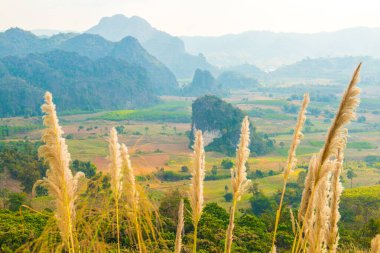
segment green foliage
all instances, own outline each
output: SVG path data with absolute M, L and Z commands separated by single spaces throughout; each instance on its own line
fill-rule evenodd
M 227 159 L 223 159 L 221 163 L 221 167 L 224 169 L 228 170 L 232 168 L 234 165 L 233 161 L 231 159 L 225 158 Z
M 128 120 L 147 121 L 170 122 L 181 122 L 186 123 L 190 122 L 190 113 L 187 107 L 188 103 L 178 102 L 167 102 L 162 104 L 148 108 L 136 110 L 124 110 L 108 112 L 94 118 L 95 119 L 100 119 L 117 121 Z
M 369 249 L 370 241 L 376 234 L 380 233 L 380 222 L 378 214 L 380 213 L 380 185 L 368 186 L 349 189 L 345 189 L 341 198 L 340 211 L 342 216 L 341 220 L 340 233 L 342 239 L 341 244 L 344 245 L 355 245 L 356 248 L 361 249 Z
M 236 108 L 215 96 L 206 95 L 195 100 L 192 105 L 192 130 L 190 133 L 190 146 L 192 145 L 194 128 L 204 131 L 216 132 L 219 136 L 215 138 L 212 142 L 205 147 L 206 151 L 215 151 L 230 155 L 234 155 L 236 151 L 236 148 L 239 138 L 241 123 L 244 117 L 243 113 L 240 109 Z M 268 153 L 274 149 L 274 142 L 265 135 L 256 132 L 254 125 L 250 124 L 251 143 L 250 148 L 252 155 L 260 155 Z
M 255 194 L 250 200 L 252 211 L 255 215 L 260 215 L 267 211 L 268 210 L 274 210 L 276 209 L 272 208 L 274 206 L 274 202 L 273 199 L 270 198 L 259 192 L 260 193 Z
M 74 160 L 71 164 L 71 166 L 70 166 L 73 171 L 76 172 L 80 171 L 84 173 L 87 178 L 91 178 L 95 176 L 97 168 L 96 167 L 96 166 L 89 161 L 87 162 L 83 162 L 78 160 Z
M 17 142 L 0 143 L 0 168 L 6 168 L 10 173 L 13 178 L 19 180 L 21 184 L 26 192 L 31 192 L 33 186 L 36 181 L 37 180 L 44 176 L 47 169 L 47 167 L 42 161 L 38 159 L 38 154 L 37 150 L 41 143 L 34 143 L 27 141 L 19 141 Z
M 189 168 L 187 166 L 183 165 L 182 167 L 181 165 L 181 172 L 185 173 L 189 172 Z
M 8 206 L 9 210 L 14 211 L 18 211 L 20 207 L 24 204 L 26 204 L 26 194 L 24 193 L 10 193 L 8 197 Z
M 19 212 L 20 211 L 14 212 L 8 210 L 0 209 L 0 252 L 13 252 L 24 244 L 38 238 L 42 232 L 47 222 L 48 218 L 44 215 L 27 211 Z
M 227 193 L 223 196 L 225 201 L 228 202 L 232 202 L 233 198 L 233 194 L 229 192 L 230 193 Z
M 0 63 L 7 69 L 6 74 L 0 78 L 0 116 L 35 115 L 40 114 L 40 107 L 45 89 L 51 91 L 55 96 L 55 100 L 60 111 L 71 110 L 95 111 L 99 109 L 117 109 L 155 104 L 158 100 L 153 91 L 155 89 L 148 78 L 144 66 L 129 64 L 121 59 L 107 58 L 92 60 L 74 53 L 59 51 L 53 51 L 43 54 L 29 55 L 23 58 L 9 57 L 1 59 Z
M 285 113 L 296 114 L 299 110 L 299 106 L 298 106 L 294 104 L 285 104 L 282 108 Z
M 11 136 L 18 134 L 24 134 L 32 130 L 41 128 L 41 126 L 33 125 L 20 126 L 16 126 L 0 125 L 0 139 L 4 139 Z
M 372 143 L 364 141 L 359 141 L 361 142 L 348 142 L 347 147 L 351 149 L 376 149 L 376 146 Z M 318 148 L 322 147 L 323 143 L 323 141 L 309 141 L 309 144 L 314 147 L 318 147 Z
M 166 171 L 162 168 L 157 172 L 156 171 L 155 176 L 162 181 L 174 181 L 187 180 L 191 178 L 191 175 L 189 174 L 182 174 L 171 171 Z

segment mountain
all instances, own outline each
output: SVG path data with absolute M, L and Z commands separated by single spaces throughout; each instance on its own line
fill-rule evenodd
M 24 56 L 30 53 L 40 53 L 50 51 L 57 47 L 61 43 L 66 40 L 77 35 L 72 33 L 62 34 L 58 34 L 53 36 L 49 38 L 41 38 L 28 31 L 23 30 L 19 28 L 12 28 L 0 33 L 0 57 L 11 56 Z
M 358 56 L 365 56 L 380 57 L 380 28 L 374 28 L 358 27 L 332 32 L 324 32 L 311 34 L 293 33 L 277 33 L 265 31 L 250 31 L 238 34 L 232 34 L 215 37 L 199 36 L 187 36 L 181 37 L 185 44 L 186 50 L 192 54 L 196 54 L 202 52 L 212 64 L 219 66 L 237 65 L 246 63 L 253 64 L 267 70 L 271 70 L 285 64 L 290 64 L 308 57 L 312 58 L 329 57 Z
M 250 78 L 260 80 L 265 80 L 267 77 L 267 73 L 262 70 L 256 66 L 252 64 L 250 64 L 244 63 L 246 64 L 242 64 L 231 66 L 221 68 L 220 72 L 221 71 L 230 71 L 238 73 L 248 78 Z
M 236 150 L 239 139 L 241 123 L 244 117 L 244 113 L 239 109 L 217 97 L 206 95 L 195 100 L 192 105 L 192 131 L 190 134 L 190 146 L 192 145 L 194 136 L 193 131 L 195 129 L 202 130 L 204 138 L 205 148 L 208 151 L 216 151 L 226 154 L 230 156 L 234 155 Z M 255 127 L 250 123 L 250 136 L 251 140 L 250 149 L 252 155 L 262 155 L 274 150 L 274 142 L 265 135 L 256 131 Z
M 151 87 L 150 88 L 145 69 L 135 65 L 131 65 L 123 60 L 107 57 L 95 60 L 73 53 L 56 50 L 41 54 L 30 54 L 25 57 L 10 56 L 0 59 L 0 117 L 28 115 L 39 115 L 44 91 L 51 91 L 55 97 L 55 101 L 59 110 L 80 110 L 91 111 L 99 109 L 120 109 L 151 105 L 159 101 Z
M 218 85 L 223 89 L 247 89 L 255 87 L 257 87 L 259 83 L 258 83 L 257 79 L 252 78 L 244 75 L 238 72 L 230 71 L 224 71 L 218 76 L 217 81 Z
M 215 68 L 207 62 L 206 58 L 202 54 L 192 55 L 186 52 L 183 41 L 179 38 L 159 30 L 153 27 L 145 20 L 139 17 L 135 16 L 129 18 L 121 14 L 102 18 L 98 24 L 86 31 L 86 33 L 99 35 L 108 40 L 116 42 L 122 40 L 124 37 L 129 36 L 135 37 L 148 52 L 169 67 L 170 70 L 175 74 L 177 78 L 188 78 L 192 76 L 196 68 L 199 68 L 213 71 Z
M 223 95 L 224 92 L 221 90 L 216 80 L 209 71 L 206 70 L 196 69 L 191 83 L 183 88 L 181 93 L 185 96 L 194 96 L 196 97 L 208 94 L 217 95 Z
M 326 79 L 341 84 L 346 84 L 354 70 L 361 61 L 363 65 L 361 72 L 361 84 L 380 85 L 380 59 L 376 59 L 371 57 L 335 57 L 333 58 L 321 58 L 313 59 L 307 58 L 293 64 L 283 66 L 274 71 L 269 73 L 269 78 L 272 80 L 317 80 Z
M 158 94 L 170 94 L 177 90 L 178 85 L 175 77 L 167 67 L 150 54 L 141 46 L 137 40 L 131 37 L 127 37 L 118 42 L 111 42 L 98 35 L 86 34 L 60 34 L 47 38 L 40 38 L 29 32 L 16 28 L 12 28 L 3 33 L 0 33 L 0 57 L 11 56 L 25 56 L 31 53 L 44 53 L 58 49 L 64 51 L 77 53 L 95 60 L 100 58 L 109 57 L 122 60 L 131 65 L 138 66 L 145 69 L 148 79 L 147 85 L 149 85 L 152 90 Z

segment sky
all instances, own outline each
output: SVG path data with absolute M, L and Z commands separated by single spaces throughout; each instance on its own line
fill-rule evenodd
M 312 33 L 326 31 L 333 31 L 346 28 L 359 26 L 380 27 L 380 1 L 374 0 L 243 0 L 0 0 L 0 30 L 5 30 L 11 27 L 19 27 L 26 30 L 41 29 L 51 29 L 65 31 L 84 31 L 98 23 L 101 17 L 117 14 L 123 14 L 127 16 L 139 16 L 145 19 L 155 27 L 174 35 L 206 35 L 213 36 L 231 33 L 238 33 L 250 30 L 262 30 L 278 32 L 291 32 Z

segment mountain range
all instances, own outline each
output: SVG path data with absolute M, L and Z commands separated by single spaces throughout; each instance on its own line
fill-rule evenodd
M 31 33 L 14 27 L 0 34 L 0 117 L 24 115 L 35 115 L 39 113 L 43 92 L 47 90 L 52 91 L 59 110 L 80 110 L 91 111 L 101 109 L 121 109 L 148 106 L 158 102 L 157 95 L 172 94 L 178 90 L 178 84 L 174 75 L 166 66 L 146 51 L 135 38 L 128 36 L 117 42 L 108 41 L 101 36 L 89 34 L 61 34 L 46 38 L 40 38 Z
M 295 33 L 278 33 L 266 31 L 249 31 L 238 34 L 232 34 L 220 36 L 185 36 L 181 37 L 185 44 L 185 48 L 189 53 L 196 54 L 200 52 L 204 54 L 209 62 L 217 66 L 228 66 L 245 64 L 246 63 L 253 64 L 265 70 L 271 70 L 286 64 L 291 64 L 306 58 L 336 57 L 353 56 L 365 56 L 380 57 L 380 28 L 357 27 L 341 30 L 334 32 L 325 32 L 309 34 Z
M 84 32 L 87 33 L 100 35 L 108 40 L 116 42 L 127 36 L 135 37 L 148 52 L 162 62 L 175 74 L 177 78 L 187 78 L 191 77 L 197 68 L 213 71 L 216 68 L 209 64 L 206 59 L 202 54 L 192 55 L 186 52 L 184 43 L 181 39 L 159 30 L 153 27 L 145 20 L 137 16 L 133 16 L 129 18 L 123 15 L 119 14 L 111 17 L 103 17 L 98 24 Z

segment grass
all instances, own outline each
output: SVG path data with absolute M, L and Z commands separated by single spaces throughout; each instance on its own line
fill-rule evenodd
M 83 161 L 92 160 L 92 161 L 97 157 L 101 156 L 102 157 L 106 157 L 107 155 L 108 149 L 106 140 L 96 139 L 91 139 L 81 140 L 75 139 L 66 140 L 69 148 L 69 151 L 72 155 L 72 159 L 78 159 Z
M 244 104 L 262 105 L 267 106 L 282 106 L 288 103 L 287 102 L 285 99 L 269 99 L 267 100 L 257 100 L 244 102 Z
M 366 186 L 358 187 L 350 189 L 345 189 L 344 194 L 343 192 L 344 197 L 351 198 L 372 198 L 378 200 L 380 195 L 380 185 L 376 185 L 374 186 Z
M 98 119 L 116 121 L 128 120 L 143 121 L 169 122 L 186 123 L 190 123 L 191 119 L 190 103 L 185 101 L 168 101 L 161 104 L 147 108 L 135 110 L 119 110 L 115 111 L 107 112 L 98 116 L 89 119 Z
M 352 149 L 359 149 L 357 150 L 364 149 L 375 149 L 378 147 L 374 144 L 369 142 L 363 141 L 359 141 L 357 142 L 348 142 L 347 147 L 347 148 Z M 309 141 L 309 143 L 311 146 L 319 148 L 322 147 L 322 146 L 324 142 L 322 141 Z

